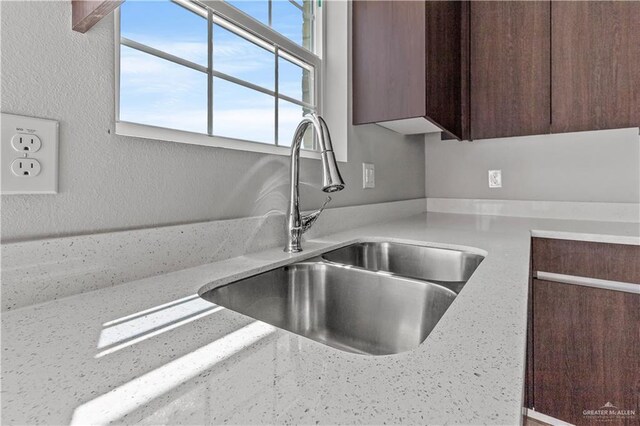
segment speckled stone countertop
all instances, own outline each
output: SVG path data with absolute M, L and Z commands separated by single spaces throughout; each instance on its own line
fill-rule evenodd
M 523 399 L 530 239 L 532 232 L 539 236 L 640 244 L 638 224 L 518 218 L 430 213 L 305 241 L 303 254 L 287 255 L 279 247 L 10 311 L 2 315 L 2 424 L 95 424 L 118 423 L 171 424 L 233 423 L 238 424 L 282 423 L 365 424 L 520 424 Z M 463 247 L 486 253 L 486 257 L 429 337 L 415 350 L 390 356 L 365 356 L 340 351 L 206 302 L 197 296 L 203 286 L 210 288 L 272 268 L 306 258 L 353 241 L 392 239 L 445 247 Z

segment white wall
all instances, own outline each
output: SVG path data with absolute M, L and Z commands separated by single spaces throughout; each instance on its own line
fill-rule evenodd
M 2 237 L 3 241 L 217 219 L 269 214 L 286 210 L 288 157 L 124 137 L 114 135 L 114 51 L 113 16 L 105 18 L 85 35 L 71 31 L 71 6 L 69 1 L 30 2 L 0 2 L 1 26 L 1 94 L 0 109 L 4 112 L 60 120 L 60 158 L 59 195 L 39 195 L 2 196 Z M 349 127 L 349 163 L 340 165 L 348 188 L 334 196 L 333 207 L 425 197 L 424 146 L 421 137 L 404 137 L 374 125 Z M 319 191 L 320 165 L 319 160 L 303 160 L 301 170 L 303 208 L 316 208 L 325 196 Z M 376 166 L 376 189 L 361 190 L 361 162 L 373 162 Z
M 426 135 L 426 196 L 434 198 L 449 198 L 604 202 L 640 202 L 640 139 L 637 128 L 482 140 L 471 142 L 441 141 L 439 135 Z M 495 169 L 502 170 L 503 187 L 499 189 L 488 189 L 487 171 Z

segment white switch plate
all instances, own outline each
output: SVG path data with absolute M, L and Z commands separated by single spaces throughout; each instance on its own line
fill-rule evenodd
M 363 189 L 371 188 L 375 188 L 375 168 L 374 164 L 368 163 L 363 163 Z
M 1 177 L 1 194 L 55 194 L 58 190 L 58 141 L 59 125 L 58 121 L 1 113 L 0 161 Z M 17 143 L 15 137 L 24 137 L 23 142 L 28 140 L 28 149 L 24 150 L 24 144 Z M 24 164 L 20 168 L 20 162 L 14 164 L 15 160 L 24 160 Z M 33 165 L 36 169 L 39 164 L 39 169 L 37 173 L 31 171 Z M 35 145 L 30 145 L 32 140 Z M 21 146 L 23 150 L 18 150 Z
M 501 188 L 502 186 L 501 170 L 489 170 L 488 173 L 488 178 L 489 188 Z

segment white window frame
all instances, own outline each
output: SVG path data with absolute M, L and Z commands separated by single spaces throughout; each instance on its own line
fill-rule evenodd
M 144 124 L 123 121 L 119 120 L 120 94 L 120 44 L 128 46 L 190 68 L 209 74 L 209 79 L 220 74 L 227 80 L 238 83 L 245 87 L 275 96 L 275 100 L 282 99 L 301 106 L 305 103 L 277 92 L 277 83 L 275 92 L 244 81 L 234 81 L 234 77 L 214 71 L 209 73 L 210 67 L 203 66 L 122 37 L 120 29 L 120 12 L 118 8 L 115 14 L 114 36 L 115 48 L 115 133 L 119 135 L 238 150 L 269 154 L 290 155 L 290 147 L 253 141 L 244 140 L 167 128 Z M 195 6 L 188 0 L 173 0 L 204 17 L 200 5 L 208 9 L 205 13 L 211 14 L 214 22 L 219 25 L 226 26 L 229 20 L 235 27 L 233 32 L 242 31 L 244 37 L 274 53 L 277 62 L 278 55 L 301 65 L 305 62 L 314 66 L 314 82 L 315 110 L 322 115 L 323 108 L 323 97 L 325 30 L 324 10 L 328 2 L 324 1 L 321 8 L 314 0 L 315 17 L 314 34 L 315 54 L 221 0 L 192 0 Z M 346 155 L 340 155 L 341 151 L 346 153 L 346 137 L 344 142 L 333 143 L 339 161 L 346 161 Z M 307 158 L 320 159 L 320 152 L 301 149 L 300 156 Z M 209 133 L 211 133 L 211 117 L 208 121 Z M 208 92 L 208 102 L 211 102 L 211 91 Z M 297 60 L 296 55 L 303 61 Z M 270 47 L 265 43 L 271 43 Z M 208 104 L 208 112 L 211 108 Z

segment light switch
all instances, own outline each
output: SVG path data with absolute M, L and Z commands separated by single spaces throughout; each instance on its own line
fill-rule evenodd
M 55 194 L 58 190 L 58 133 L 59 125 L 58 121 L 1 113 L 1 120 L 2 126 L 0 143 L 1 155 L 1 194 Z
M 363 163 L 363 189 L 371 188 L 375 188 L 375 168 L 374 164 L 368 163 Z

